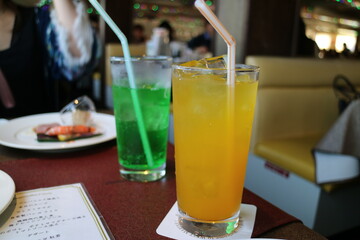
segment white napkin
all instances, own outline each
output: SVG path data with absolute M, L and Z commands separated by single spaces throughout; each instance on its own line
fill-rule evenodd
M 188 240 L 211 239 L 203 237 L 199 238 L 188 233 L 181 229 L 178 225 L 178 210 L 177 201 L 175 203 L 163 220 L 156 231 L 159 235 L 175 239 Z M 241 225 L 236 232 L 230 235 L 223 238 L 215 238 L 221 240 L 232 240 L 249 239 L 252 233 L 255 221 L 256 210 L 256 206 L 245 204 L 241 204 L 240 217 Z

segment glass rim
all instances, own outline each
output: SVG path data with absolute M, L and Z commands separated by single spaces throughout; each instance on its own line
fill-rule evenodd
M 130 58 L 131 62 L 148 61 L 171 61 L 173 60 L 172 57 L 168 56 L 135 56 Z M 125 57 L 113 56 L 110 57 L 110 62 L 113 63 L 117 63 L 126 62 L 126 61 Z
M 173 69 L 177 69 L 189 71 L 195 71 L 212 72 L 216 71 L 217 72 L 222 72 L 227 73 L 227 68 L 207 68 L 197 67 L 181 66 L 182 63 L 178 64 L 173 64 L 172 67 Z M 260 67 L 252 65 L 242 64 L 236 64 L 235 67 L 235 72 L 254 73 L 260 72 Z

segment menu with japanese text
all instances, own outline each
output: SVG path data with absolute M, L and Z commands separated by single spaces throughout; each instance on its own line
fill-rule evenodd
M 101 240 L 114 239 L 102 218 L 96 210 L 82 185 L 78 183 L 76 184 L 66 185 L 55 187 L 38 189 L 20 192 L 17 192 L 15 198 L 5 212 L 0 215 L 0 239 L 13 240 L 45 240 L 76 239 Z

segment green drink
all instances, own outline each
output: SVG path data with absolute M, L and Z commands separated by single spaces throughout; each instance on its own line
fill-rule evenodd
M 125 87 L 113 86 L 113 93 L 114 99 L 118 99 L 114 103 L 114 110 L 116 119 L 117 137 L 118 135 L 117 144 L 120 164 L 125 168 L 130 169 L 143 170 L 156 169 L 165 164 L 166 158 L 166 151 L 168 132 L 169 114 L 170 88 L 166 89 L 154 89 L 147 86 L 141 89 L 132 89 Z M 138 96 L 144 120 L 146 130 L 150 145 L 153 158 L 153 166 L 149 166 L 147 162 L 139 131 L 130 91 L 137 91 L 137 96 Z
M 153 181 L 157 180 L 165 176 L 168 131 L 169 121 L 171 82 L 171 67 L 172 59 L 168 57 L 154 57 L 132 58 L 131 61 L 133 69 L 134 78 L 134 82 L 129 82 L 127 70 L 124 58 L 111 57 L 112 88 L 116 126 L 118 155 L 121 176 L 128 180 L 144 182 Z M 139 103 L 134 105 L 134 101 Z

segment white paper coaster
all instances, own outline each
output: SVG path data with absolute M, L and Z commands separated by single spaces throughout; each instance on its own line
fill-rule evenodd
M 213 238 L 197 237 L 181 229 L 178 223 L 178 206 L 176 201 L 175 203 L 163 220 L 157 229 L 156 232 L 160 235 L 171 238 L 181 240 L 188 240 L 209 239 L 215 239 Z M 228 236 L 221 238 L 215 238 L 218 239 L 224 239 L 228 240 L 233 239 L 249 239 L 252 233 L 254 225 L 256 213 L 256 206 L 246 204 L 242 204 L 241 206 L 239 227 L 235 230 L 236 232 Z

